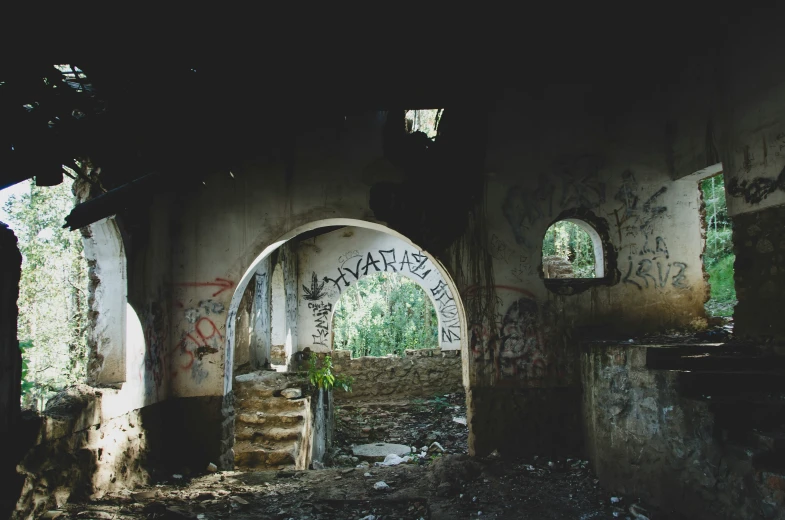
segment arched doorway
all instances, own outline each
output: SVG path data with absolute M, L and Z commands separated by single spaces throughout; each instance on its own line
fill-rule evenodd
M 397 272 L 412 279 L 423 287 L 437 310 L 439 322 L 439 342 L 443 350 L 460 350 L 465 365 L 468 347 L 466 319 L 458 291 L 449 274 L 440 262 L 399 233 L 380 224 L 354 219 L 335 218 L 316 221 L 293 229 L 266 247 L 248 268 L 236 286 L 227 314 L 224 374 L 224 394 L 231 392 L 236 342 L 236 321 L 246 290 L 261 266 L 281 247 L 294 238 L 324 228 L 359 228 L 358 234 L 375 232 L 383 237 L 369 247 L 355 248 L 340 252 L 342 246 L 336 246 L 313 260 L 312 268 L 301 266 L 298 271 L 301 296 L 296 305 L 301 318 L 310 311 L 310 326 L 298 327 L 299 344 L 291 347 L 294 352 L 310 343 L 316 351 L 330 351 L 332 347 L 329 339 L 331 316 L 334 305 L 343 290 L 357 280 L 375 272 Z M 464 386 L 467 373 L 464 366 Z

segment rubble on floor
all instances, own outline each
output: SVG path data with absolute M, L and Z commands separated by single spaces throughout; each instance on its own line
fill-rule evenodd
M 468 452 L 468 428 L 466 424 L 465 394 L 461 392 L 436 396 L 430 399 L 413 398 L 340 402 L 339 395 L 335 405 L 336 421 L 334 443 L 330 454 L 334 466 L 353 466 L 361 461 L 353 452 L 356 446 L 369 444 L 386 443 L 407 446 L 421 460 L 420 454 L 432 455 L 431 445 L 438 443 L 440 452 L 451 454 L 464 454 Z M 388 453 L 384 453 L 377 459 L 381 462 Z M 401 457 L 407 453 L 395 453 Z
M 543 519 L 666 518 L 630 497 L 617 496 L 603 491 L 586 460 L 549 460 L 541 456 L 525 460 L 504 460 L 499 457 L 471 458 L 465 455 L 443 455 L 424 465 L 362 468 L 333 468 L 316 471 L 211 472 L 191 480 L 177 479 L 145 489 L 115 493 L 95 502 L 71 504 L 62 509 L 61 520 L 76 518 L 152 519 L 189 518 L 203 520 L 226 518 L 241 520 L 254 518 L 318 520 L 339 519 L 447 519 L 476 518 Z

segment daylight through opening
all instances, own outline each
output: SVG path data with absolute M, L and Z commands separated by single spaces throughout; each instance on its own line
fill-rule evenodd
M 406 350 L 432 348 L 438 348 L 438 319 L 433 305 L 423 289 L 415 282 L 399 274 L 383 272 L 363 278 L 344 291 L 336 305 L 333 317 L 333 347 L 338 350 L 350 350 L 353 357 L 395 355 L 403 356 Z
M 600 271 L 602 267 L 602 249 L 599 243 L 599 237 L 588 224 L 581 221 L 571 219 L 558 221 L 549 227 L 543 240 L 542 255 L 542 262 L 544 278 L 572 279 L 577 278 L 598 278 L 604 276 Z
M 724 182 L 724 175 L 720 174 L 704 179 L 700 183 L 700 189 L 702 193 L 705 211 L 703 216 L 706 236 L 703 258 L 704 270 L 709 275 L 710 297 L 705 306 L 707 314 L 714 317 L 732 317 L 734 307 L 737 302 L 734 280 L 734 267 L 735 255 L 733 251 L 731 220 L 728 215 Z

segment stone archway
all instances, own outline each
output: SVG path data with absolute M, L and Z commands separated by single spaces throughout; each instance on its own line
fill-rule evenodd
M 395 261 L 390 254 L 385 259 L 379 251 L 378 259 L 373 252 L 365 252 L 364 262 L 371 261 L 365 270 L 385 267 L 387 269 L 404 267 L 403 271 L 420 283 L 429 295 L 438 312 L 440 308 L 445 309 L 445 315 L 440 317 L 439 331 L 440 341 L 445 338 L 444 345 L 447 349 L 460 350 L 463 361 L 463 371 L 464 387 L 468 382 L 467 360 L 468 356 L 467 327 L 464 309 L 456 286 L 449 274 L 440 262 L 414 244 L 406 237 L 383 225 L 356 219 L 337 218 L 319 220 L 294 228 L 271 243 L 255 258 L 237 284 L 227 313 L 224 370 L 224 395 L 232 391 L 232 376 L 234 368 L 235 333 L 235 322 L 242 298 L 259 265 L 269 258 L 271 254 L 287 242 L 301 234 L 321 228 L 336 226 L 348 226 L 376 231 L 390 236 L 399 241 L 402 247 L 407 250 L 395 255 Z M 344 271 L 338 270 L 335 278 L 329 278 L 328 283 L 335 285 L 350 285 L 352 278 Z M 318 283 L 325 282 L 324 278 L 327 274 L 317 276 Z M 416 262 L 413 254 L 417 255 Z M 361 277 L 358 272 L 357 280 Z

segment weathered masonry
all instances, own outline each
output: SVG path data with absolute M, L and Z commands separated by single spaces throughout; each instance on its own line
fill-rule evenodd
M 201 472 L 211 462 L 224 469 L 264 460 L 303 469 L 329 436 L 312 418 L 330 411 L 295 373 L 308 352 L 333 353 L 332 313 L 341 292 L 363 277 L 390 271 L 412 279 L 424 289 L 438 314 L 439 352 L 446 370 L 459 370 L 466 395 L 470 455 L 587 455 L 609 489 L 634 490 L 651 502 L 700 518 L 784 518 L 785 377 L 782 360 L 785 350 L 785 75 L 778 17 L 755 13 L 708 39 L 684 38 L 578 75 L 550 65 L 525 84 L 490 74 L 477 87 L 446 77 L 416 88 L 377 72 L 379 86 L 360 93 L 336 72 L 317 80 L 291 76 L 260 94 L 254 72 L 238 67 L 163 62 L 145 69 L 159 81 L 131 78 L 111 60 L 83 67 L 90 89 L 71 88 L 83 117 L 75 118 L 71 98 L 43 93 L 40 101 L 69 122 L 54 147 L 23 125 L 12 135 L 18 155 L 0 154 L 2 186 L 36 174 L 40 184 L 56 183 L 62 163 L 79 158 L 84 191 L 67 224 L 83 233 L 92 276 L 89 384 L 68 391 L 45 417 L 23 419 L 17 406 L 20 363 L 14 338 L 19 257 L 11 229 L 0 228 L 0 345 L 3 361 L 0 434 L 23 451 L 2 455 L 0 473 L 16 479 L 3 495 L 4 506 L 43 510 L 70 496 L 95 496 L 144 479 L 154 465 Z M 657 346 L 631 339 L 652 333 L 701 331 L 707 327 L 708 282 L 701 264 L 705 243 L 699 179 L 724 172 L 736 262 L 735 344 L 719 346 Z M 596 278 L 544 278 L 542 242 L 547 229 L 560 219 L 577 222 L 589 232 L 596 252 Z M 444 108 L 435 137 L 407 130 L 405 108 Z M 754 428 L 736 428 L 733 421 L 744 421 L 764 432 L 752 455 L 732 468 L 726 461 L 745 453 Z M 278 411 L 276 431 L 262 430 L 263 415 L 247 415 L 256 407 Z M 276 435 L 273 451 L 253 445 L 253 438 Z M 299 402 L 284 402 L 282 390 L 305 388 Z M 725 407 L 702 397 L 728 389 Z M 220 69 L 225 75 L 220 86 L 201 78 Z M 716 507 L 717 490 L 727 490 L 734 498 Z M 227 104 L 228 98 L 247 100 L 241 111 Z M 160 97 L 170 100 L 166 110 L 156 111 Z M 744 411 L 765 409 L 771 420 Z M 690 365 L 693 354 L 712 360 Z M 53 498 L 33 504 L 47 490 Z M 683 494 L 664 483 L 678 481 Z

